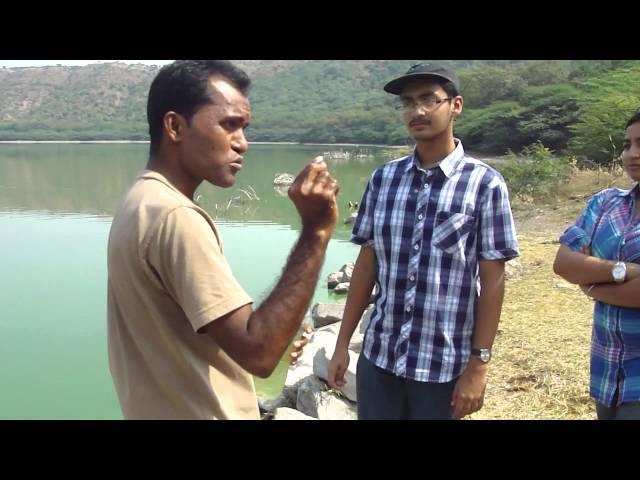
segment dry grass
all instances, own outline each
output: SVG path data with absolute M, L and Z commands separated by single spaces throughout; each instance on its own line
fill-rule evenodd
M 500 328 L 495 344 L 484 408 L 470 418 L 479 419 L 579 419 L 594 418 L 594 409 L 588 395 L 588 363 L 592 305 L 578 288 L 553 275 L 552 264 L 558 246 L 553 235 L 530 235 L 520 238 L 522 256 L 520 262 L 524 271 L 521 279 L 508 281 Z
M 602 169 L 580 170 L 574 166 L 570 177 L 563 182 L 553 193 L 540 198 L 521 199 L 517 198 L 512 199 L 512 207 L 517 224 L 519 233 L 560 233 L 575 220 L 586 204 L 589 198 L 604 188 L 613 187 L 629 188 L 633 183 L 623 174 L 622 169 L 618 166 L 611 169 Z
M 614 171 L 594 170 L 585 171 L 574 169 L 572 176 L 559 190 L 556 196 L 545 203 L 520 204 L 513 207 L 519 234 L 523 272 L 520 279 L 507 281 L 505 301 L 498 335 L 495 342 L 484 408 L 470 417 L 474 419 L 595 419 L 595 408 L 588 395 L 589 378 L 589 356 L 593 303 L 586 298 L 578 287 L 569 284 L 553 273 L 552 266 L 558 246 L 557 239 L 566 227 L 572 223 L 593 193 L 610 186 L 628 187 L 630 183 L 619 169 Z

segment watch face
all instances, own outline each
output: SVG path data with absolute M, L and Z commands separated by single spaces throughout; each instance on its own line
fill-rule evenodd
M 491 355 L 489 351 L 487 350 L 482 350 L 480 355 L 480 359 L 484 362 L 488 362 L 490 359 Z
M 626 272 L 625 266 L 620 264 L 616 264 L 613 269 L 613 275 L 615 280 L 619 281 L 624 280 Z

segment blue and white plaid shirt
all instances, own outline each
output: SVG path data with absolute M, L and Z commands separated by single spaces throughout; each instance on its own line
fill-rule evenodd
M 351 238 L 355 244 L 373 246 L 376 255 L 378 294 L 373 315 L 367 328 L 363 349 L 365 356 L 376 365 L 399 376 L 423 382 L 445 383 L 461 375 L 469 359 L 479 291 L 478 259 L 506 260 L 519 256 L 518 246 L 505 182 L 499 173 L 484 163 L 465 155 L 461 141 L 456 140 L 457 148 L 436 166 L 426 171 L 421 167 L 415 151 L 412 155 L 386 163 L 374 172 L 365 190 Z
M 640 309 L 623 307 L 596 301 L 594 309 L 594 319 L 591 345 L 590 394 L 593 399 L 607 407 L 618 406 L 624 403 L 640 401 Z M 604 259 L 640 263 L 640 224 L 633 217 L 636 196 L 640 187 L 636 185 L 632 190 L 626 190 L 614 188 L 603 190 L 592 198 L 574 225 L 568 228 L 560 238 L 560 243 L 569 247 L 574 251 L 579 251 L 585 245 L 590 247 L 592 256 Z M 617 403 L 613 404 L 617 393 Z

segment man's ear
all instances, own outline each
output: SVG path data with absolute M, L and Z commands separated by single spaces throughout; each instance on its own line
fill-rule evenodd
M 181 115 L 173 111 L 170 111 L 164 114 L 163 123 L 164 131 L 167 137 L 170 141 L 174 143 L 178 143 L 182 140 L 186 126 L 186 122 L 185 118 Z
M 463 96 L 455 96 L 452 103 L 453 105 L 453 113 L 456 118 L 462 113 L 464 100 L 463 102 Z
M 463 100 L 461 96 L 458 96 L 454 97 L 451 103 L 451 115 L 450 120 L 452 123 L 456 121 L 460 115 L 462 111 L 463 105 Z

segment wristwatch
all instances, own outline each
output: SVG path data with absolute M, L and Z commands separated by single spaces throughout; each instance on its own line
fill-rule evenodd
M 616 283 L 623 283 L 626 278 L 626 265 L 624 262 L 618 261 L 613 266 L 612 270 L 612 274 L 613 278 Z
M 490 349 L 482 348 L 478 349 L 472 348 L 471 350 L 471 354 L 475 356 L 478 356 L 483 363 L 487 363 L 490 361 L 491 357 L 491 351 Z

